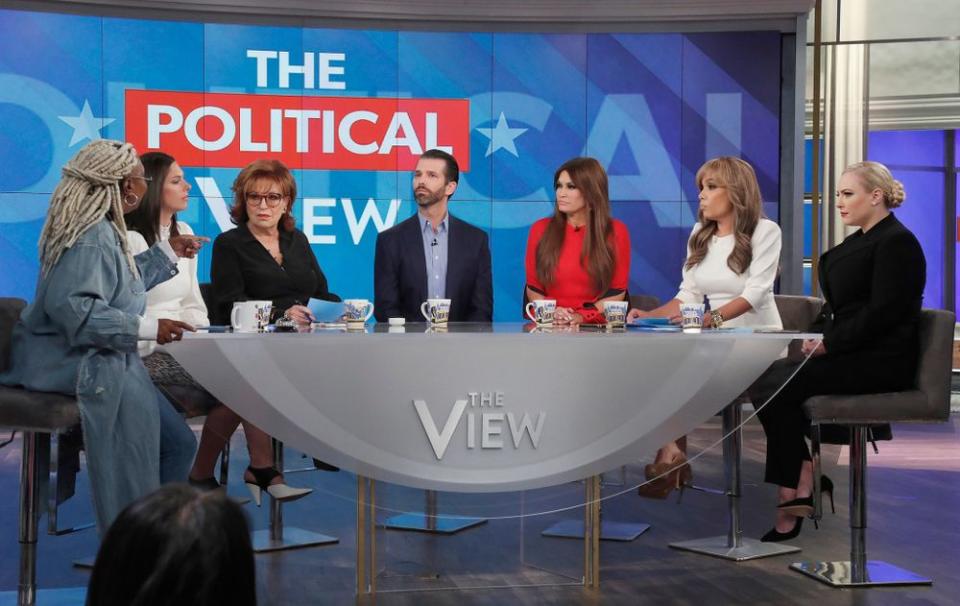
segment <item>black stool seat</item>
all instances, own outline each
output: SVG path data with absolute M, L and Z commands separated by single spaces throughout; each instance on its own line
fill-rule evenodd
M 924 392 L 916 390 L 900 392 L 872 394 L 868 396 L 858 395 L 827 395 L 811 397 L 803 405 L 808 418 L 815 422 L 848 425 L 864 425 L 895 422 L 932 422 L 944 420 L 942 404 L 934 405 Z
M 58 393 L 29 391 L 19 388 L 0 386 L 0 427 L 16 430 L 50 433 L 67 430 L 81 421 L 77 403 L 74 397 Z

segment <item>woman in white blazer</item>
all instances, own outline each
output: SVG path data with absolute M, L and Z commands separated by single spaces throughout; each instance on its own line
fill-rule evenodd
M 272 444 L 269 435 L 242 419 L 226 406 L 218 405 L 207 414 L 196 458 L 189 476 L 190 483 L 198 488 L 210 490 L 221 488 L 213 476 L 213 468 L 225 435 L 227 440 L 239 424 L 243 423 L 251 462 L 245 474 L 245 481 L 259 506 L 261 491 L 266 491 L 277 500 L 287 501 L 306 496 L 312 490 L 287 486 L 282 473 L 272 468 L 273 458 Z M 177 220 L 176 213 L 187 209 L 191 187 L 174 158 L 162 152 L 151 152 L 141 156 L 149 186 L 141 205 L 128 219 L 128 241 L 134 254 L 174 235 L 193 233 L 189 225 Z M 198 327 L 209 326 L 208 311 L 201 295 L 198 279 L 196 258 L 179 260 L 177 275 L 147 293 L 146 318 L 159 317 L 176 319 Z M 204 391 L 176 361 L 153 341 L 141 341 L 140 353 L 154 383 L 192 387 Z

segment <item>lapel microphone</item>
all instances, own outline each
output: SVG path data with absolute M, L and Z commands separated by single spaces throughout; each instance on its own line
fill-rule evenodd
M 431 243 L 431 247 L 436 246 L 438 245 L 438 241 L 436 237 L 434 237 Z

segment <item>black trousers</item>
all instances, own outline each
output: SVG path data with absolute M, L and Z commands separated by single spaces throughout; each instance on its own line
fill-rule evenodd
M 802 463 L 811 459 L 805 438 L 810 424 L 803 411 L 802 404 L 811 396 L 833 394 L 842 395 L 880 393 L 909 389 L 913 383 L 916 365 L 916 354 L 897 355 L 891 352 L 856 352 L 836 355 L 827 354 L 811 359 L 784 385 L 800 364 L 795 358 L 783 359 L 776 361 L 749 390 L 754 405 L 760 408 L 758 415 L 765 432 L 767 443 L 765 481 L 785 488 L 797 488 Z M 768 402 L 771 395 L 782 386 L 782 390 Z

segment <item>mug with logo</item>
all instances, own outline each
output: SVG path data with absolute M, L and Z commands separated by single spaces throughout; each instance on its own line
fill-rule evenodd
M 625 325 L 628 307 L 628 301 L 605 301 L 603 304 L 603 312 L 606 322 L 609 327 L 621 327 Z
M 554 322 L 554 316 L 556 309 L 556 300 L 550 299 L 541 299 L 528 302 L 525 308 L 526 315 L 534 322 L 539 325 L 552 325 Z
M 704 304 L 690 304 L 680 303 L 681 321 L 681 326 L 684 333 L 700 333 L 702 328 L 705 308 Z
M 362 327 L 370 318 L 373 315 L 374 307 L 373 303 L 365 299 L 348 299 L 343 302 L 344 308 L 344 312 L 343 316 L 349 327 L 353 328 Z
M 425 319 L 432 324 L 438 325 L 440 324 L 444 325 L 448 322 L 451 304 L 451 299 L 430 298 L 421 305 L 421 312 Z
M 231 311 L 231 325 L 235 332 L 256 332 L 264 330 L 269 323 L 272 307 L 272 301 L 251 300 L 235 302 Z

